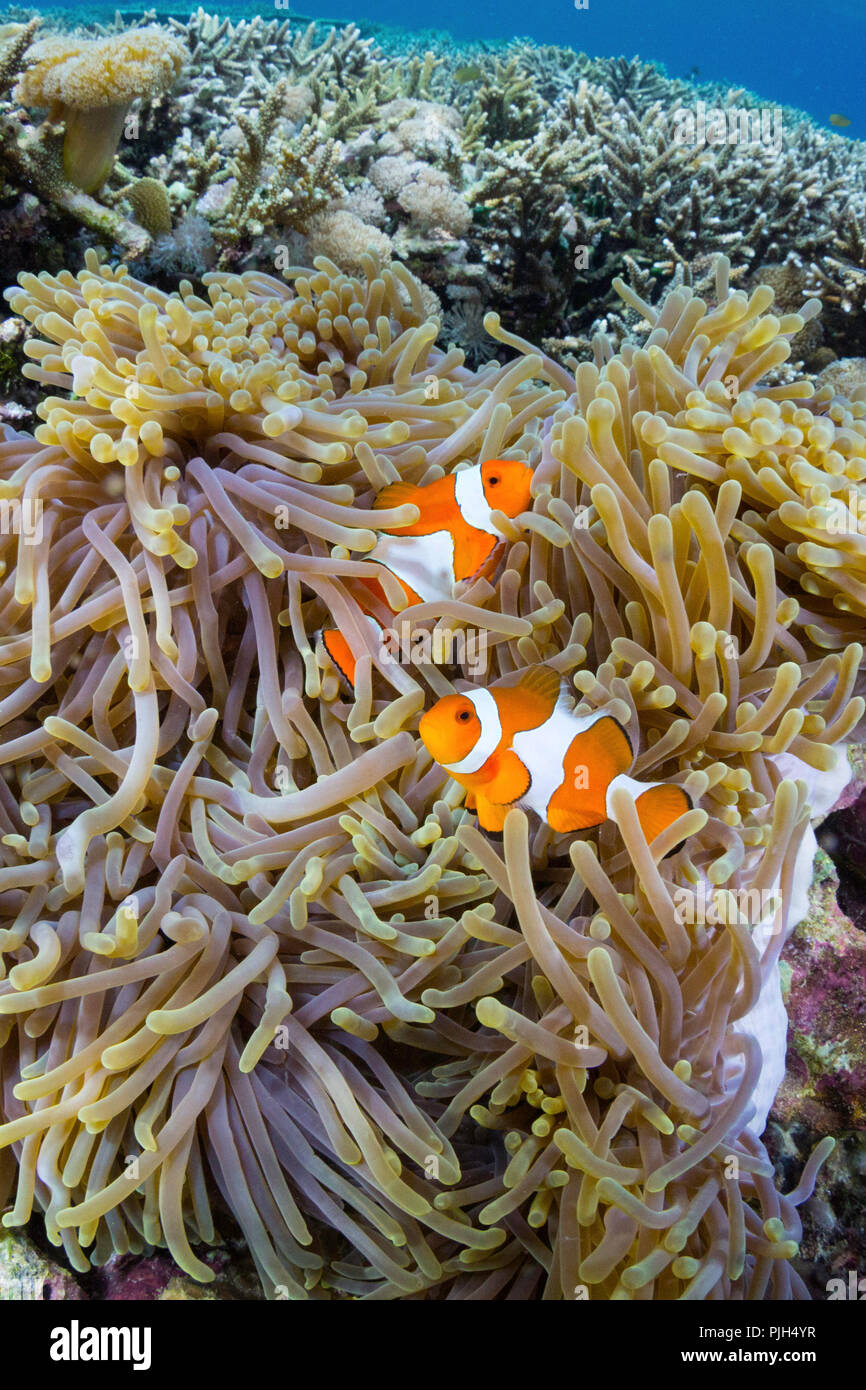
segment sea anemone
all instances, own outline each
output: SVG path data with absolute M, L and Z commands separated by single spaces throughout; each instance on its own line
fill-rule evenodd
M 172 86 L 189 56 L 186 49 L 174 35 L 159 26 L 150 25 L 97 39 L 58 35 L 36 42 L 27 50 L 27 65 L 14 90 L 15 99 L 25 105 L 49 110 L 51 119 L 65 122 L 63 157 L 65 175 L 69 182 L 89 193 L 99 190 L 111 171 L 129 107 L 136 98 L 149 99 Z
M 866 384 L 855 387 L 848 399 L 828 384 L 816 389 L 809 381 L 757 390 L 760 379 L 791 356 L 790 340 L 820 313 L 820 300 L 808 300 L 797 313 L 772 314 L 773 289 L 760 284 L 750 296 L 742 291 L 720 294 L 717 309 L 694 324 L 703 302 L 682 291 L 671 295 L 657 311 L 619 281 L 615 283 L 627 302 L 679 347 L 687 333 L 690 353 L 678 361 L 652 332 L 637 370 L 639 418 L 635 441 L 645 455 L 652 454 L 697 479 L 712 498 L 726 479 L 738 483 L 745 502 L 731 530 L 741 554 L 758 542 L 772 547 L 779 588 L 799 605 L 795 622 L 819 647 L 838 648 L 863 633 L 866 593 Z
M 780 1195 L 758 1136 L 781 1040 L 774 999 L 783 934 L 800 917 L 810 870 L 814 772 L 846 779 L 840 746 L 864 710 L 854 692 L 863 656 L 829 595 L 800 623 L 801 574 L 771 537 L 738 534 L 742 482 L 682 465 L 707 454 L 670 435 L 681 389 L 713 398 L 720 319 L 725 357 L 758 403 L 812 399 L 808 389 L 761 387 L 753 355 L 797 330 L 797 315 L 770 331 L 761 297 L 744 313 L 720 274 L 717 310 L 681 292 L 661 313 L 648 344 L 572 375 L 487 319 L 518 358 L 471 373 L 458 350 L 440 351 L 417 281 L 367 255 L 356 279 L 319 257 L 313 270 L 206 275 L 206 300 L 187 281 L 169 296 L 89 256 L 80 274 L 23 276 L 9 303 L 35 326 L 27 375 L 50 389 L 35 436 L 0 442 L 2 496 L 39 524 L 4 538 L 0 815 L 0 1022 L 0 1200 L 13 1196 L 5 1225 L 23 1225 L 36 1206 L 77 1270 L 117 1252 L 163 1244 L 195 1279 L 212 1277 L 200 1250 L 234 1217 L 272 1297 L 644 1298 L 803 1297 L 790 1263 L 800 1232 L 797 1208 L 832 1143 L 816 1149 L 794 1194 Z M 498 850 L 411 731 L 428 698 L 467 688 L 461 669 L 395 664 L 364 620 L 373 575 L 396 612 L 406 599 L 387 571 L 365 560 L 379 526 L 408 524 L 412 505 L 373 511 L 374 494 L 397 478 L 427 482 L 467 460 L 520 457 L 535 466 L 532 511 L 496 522 L 507 538 L 498 572 L 411 612 L 412 623 L 477 631 L 487 656 L 482 685 L 541 660 L 569 679 L 587 709 L 611 704 L 640 748 L 635 772 L 683 782 L 696 808 L 650 845 L 624 792 L 613 825 L 561 837 L 512 810 Z M 358 659 L 354 695 L 346 700 L 313 635 L 326 619 L 339 625 Z

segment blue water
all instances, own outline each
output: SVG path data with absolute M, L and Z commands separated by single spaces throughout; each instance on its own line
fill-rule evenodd
M 569 46 L 596 56 L 624 54 L 662 62 L 672 76 L 686 77 L 697 66 L 700 81 L 721 81 L 748 88 L 769 100 L 801 108 L 825 125 L 831 113 L 843 113 L 853 124 L 843 133 L 866 139 L 866 84 L 863 65 L 866 52 L 866 0 L 836 0 L 818 5 L 805 0 L 725 0 L 721 3 L 685 3 L 681 0 L 589 0 L 588 10 L 575 10 L 573 0 L 474 0 L 442 0 L 410 10 L 399 0 L 301 0 L 297 7 L 312 16 L 336 16 L 409 27 L 445 29 L 460 39 L 499 39 L 525 35 L 540 43 Z
M 574 48 L 595 56 L 635 56 L 664 64 L 670 76 L 745 87 L 773 104 L 779 103 L 804 110 L 828 129 L 830 113 L 841 113 L 852 122 L 837 133 L 866 140 L 866 87 L 863 70 L 866 47 L 866 0 L 832 0 L 819 6 L 807 0 L 729 0 L 683 4 L 683 0 L 588 0 L 588 8 L 576 10 L 574 0 L 474 0 L 436 0 L 436 4 L 407 6 L 403 0 L 291 0 L 288 12 L 281 0 L 205 0 L 203 8 L 235 19 L 300 14 L 318 19 L 392 26 L 408 31 L 445 31 L 460 43 L 482 40 L 499 42 L 517 37 Z M 84 3 L 35 3 L 32 8 L 71 13 L 80 21 L 114 17 L 116 0 L 94 0 Z M 125 16 L 149 10 L 186 17 L 195 6 L 194 0 L 153 0 L 149 3 L 120 6 Z

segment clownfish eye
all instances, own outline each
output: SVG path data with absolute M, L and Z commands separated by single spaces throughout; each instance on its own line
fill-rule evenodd
M 471 711 L 465 709 L 460 711 L 457 715 L 458 721 L 463 722 L 468 722 L 471 717 Z
M 500 483 L 500 479 L 499 475 L 491 475 L 488 479 L 489 485 L 496 485 Z

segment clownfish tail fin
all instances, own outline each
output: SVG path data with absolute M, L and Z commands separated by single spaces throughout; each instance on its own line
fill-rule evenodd
M 356 668 L 356 660 L 348 643 L 342 633 L 336 629 L 322 629 L 319 635 L 326 652 L 332 663 L 354 691 Z
M 675 783 L 661 783 L 643 784 L 629 777 L 622 775 L 615 778 L 608 790 L 608 794 L 617 787 L 623 786 L 632 793 L 639 822 L 646 840 L 649 844 L 694 806 L 693 800 L 683 787 Z

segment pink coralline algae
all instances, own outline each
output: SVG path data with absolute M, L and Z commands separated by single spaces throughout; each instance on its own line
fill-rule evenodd
M 774 1106 L 774 1117 L 784 1123 L 795 1118 L 806 1121 L 820 1134 L 835 1134 L 840 1127 L 866 1128 L 866 937 L 847 918 L 836 902 L 837 877 L 830 861 L 821 857 L 816 865 L 817 876 L 812 892 L 812 912 L 795 930 L 783 953 L 783 987 L 789 1020 L 787 1074 Z

